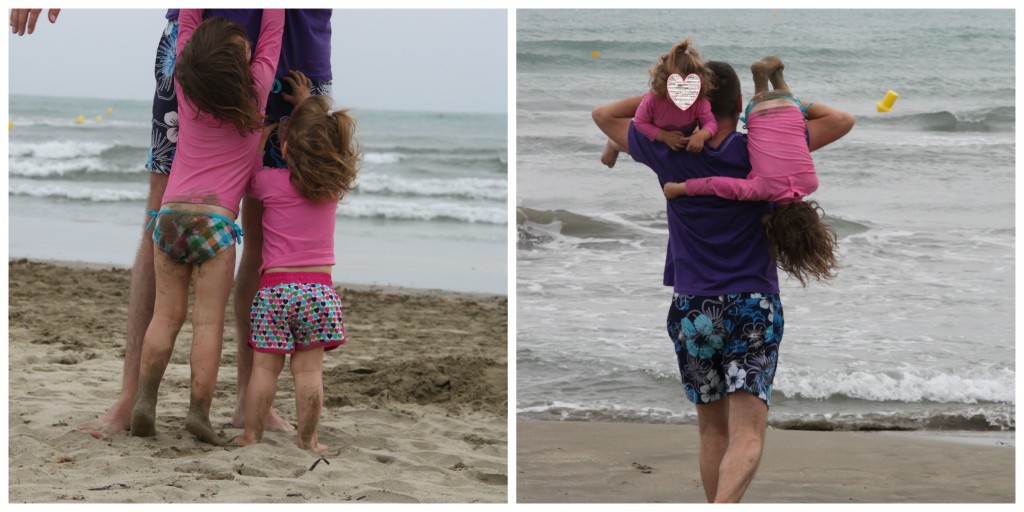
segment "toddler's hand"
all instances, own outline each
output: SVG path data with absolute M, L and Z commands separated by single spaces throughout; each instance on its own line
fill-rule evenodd
M 287 82 L 291 90 L 291 94 L 282 93 L 283 99 L 293 105 L 297 105 L 307 98 L 311 95 L 311 89 L 312 81 L 300 71 L 290 70 L 288 76 L 282 77 L 283 81 Z
M 685 188 L 685 182 L 668 182 L 663 186 L 663 191 L 666 199 L 673 199 L 677 197 L 684 196 L 686 195 Z
M 672 132 L 664 130 L 660 130 L 656 136 L 656 140 L 664 143 L 672 149 L 676 151 L 686 148 L 690 138 L 684 135 L 680 132 Z
M 704 144 L 704 140 L 698 137 L 691 136 L 687 144 L 686 149 L 689 152 L 698 152 L 702 151 Z

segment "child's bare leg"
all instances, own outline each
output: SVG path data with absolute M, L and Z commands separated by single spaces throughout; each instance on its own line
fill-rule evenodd
M 190 397 L 189 409 L 185 421 L 185 428 L 201 441 L 217 445 L 226 444 L 216 433 L 209 420 L 209 415 L 214 394 L 222 347 L 225 311 L 230 293 L 235 261 L 235 249 L 232 247 L 222 251 L 209 260 L 198 266 L 196 273 L 195 292 L 196 297 L 192 316 L 194 332 L 190 358 L 191 366 Z
M 790 90 L 783 76 L 784 65 L 780 58 L 776 56 L 766 56 L 761 60 L 766 63 L 771 70 L 769 78 L 774 90 L 790 94 Z
M 764 59 L 752 63 L 751 68 L 750 67 L 755 87 L 755 98 L 770 90 L 769 85 L 770 76 L 774 70 Z
M 610 168 L 614 167 L 620 152 L 621 152 L 621 148 L 613 140 L 609 139 L 601 156 L 601 162 Z
M 130 432 L 132 436 L 150 437 L 155 435 L 155 414 L 159 386 L 170 359 L 176 337 L 186 317 L 188 304 L 188 294 L 191 266 L 176 263 L 160 250 L 156 250 L 154 256 L 156 294 L 153 315 L 144 338 L 141 356 L 139 382 L 131 417 Z
M 244 426 L 243 434 L 235 439 L 234 443 L 241 446 L 246 446 L 255 444 L 261 441 L 276 392 L 277 379 L 284 366 L 285 354 L 254 352 L 252 365 L 246 397 Z
M 300 448 L 320 453 L 328 448 L 317 441 L 317 433 L 323 401 L 322 371 L 324 350 L 320 348 L 298 351 L 292 355 L 290 364 L 294 382 L 296 400 L 297 422 L 297 443 Z

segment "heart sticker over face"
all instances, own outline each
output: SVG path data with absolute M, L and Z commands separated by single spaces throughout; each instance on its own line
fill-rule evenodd
M 692 73 L 683 78 L 678 74 L 673 73 L 669 76 L 667 82 L 667 92 L 669 97 L 680 109 L 685 110 L 689 109 L 696 101 L 700 92 L 701 86 L 701 82 L 699 76 Z

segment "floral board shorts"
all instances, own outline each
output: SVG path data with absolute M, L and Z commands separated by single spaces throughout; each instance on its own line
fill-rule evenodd
M 251 309 L 251 333 L 249 344 L 257 352 L 291 354 L 297 351 L 322 347 L 326 350 L 332 350 L 345 343 L 346 339 L 342 321 L 342 302 L 333 287 L 330 274 L 323 273 L 281 272 L 264 274 Z
M 687 398 L 695 404 L 709 404 L 735 391 L 746 390 L 769 405 L 784 325 L 782 304 L 778 294 L 741 293 L 721 296 L 702 296 L 674 294 L 667 321 L 668 333 L 674 344 L 682 382 Z
M 156 54 L 155 68 L 156 88 L 153 101 L 152 114 L 151 147 L 146 166 L 149 172 L 168 175 L 171 171 L 178 135 L 178 104 L 175 92 L 173 75 L 176 58 L 176 49 L 178 37 L 178 19 L 169 20 L 160 40 Z M 283 99 L 282 92 L 286 84 L 277 78 L 272 85 L 266 108 L 267 124 L 273 124 L 290 115 L 293 106 Z M 287 167 L 280 150 L 280 141 L 275 129 L 266 143 L 264 154 L 264 167 L 283 168 Z M 330 95 L 332 81 L 313 82 L 310 95 Z

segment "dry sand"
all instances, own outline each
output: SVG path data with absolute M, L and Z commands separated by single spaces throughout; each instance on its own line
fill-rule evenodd
M 99 441 L 73 427 L 98 416 L 114 402 L 120 388 L 127 312 L 128 270 L 19 261 L 9 263 L 9 501 L 22 502 L 507 502 L 507 299 L 503 297 L 420 291 L 342 287 L 348 343 L 324 357 L 325 406 L 319 432 L 320 441 L 329 446 L 324 463 L 315 455 L 296 447 L 293 435 L 267 433 L 262 444 L 244 448 L 221 448 L 198 442 L 182 429 L 187 404 L 191 331 L 188 322 L 180 335 L 160 391 L 156 438 L 137 438 L 121 433 Z M 241 433 L 229 426 L 236 392 L 234 328 L 226 324 L 224 350 L 211 419 L 226 440 Z M 287 368 L 282 372 L 275 407 L 287 421 L 295 422 L 293 387 Z
M 747 503 L 1013 503 L 1015 498 L 1014 445 L 965 443 L 906 434 L 769 430 L 760 467 L 743 500 Z M 696 426 L 683 425 L 532 421 L 517 423 L 517 503 L 673 502 L 706 503 L 700 480 L 698 461 L 699 435 Z

